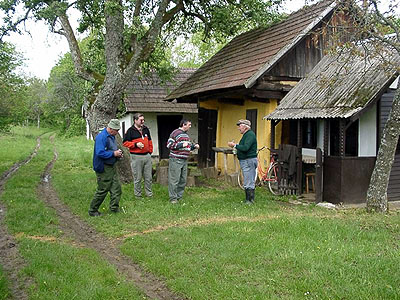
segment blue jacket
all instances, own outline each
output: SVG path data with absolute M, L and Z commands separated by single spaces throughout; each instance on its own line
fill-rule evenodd
M 95 141 L 93 159 L 93 168 L 96 172 L 100 173 L 104 173 L 104 164 L 113 165 L 117 160 L 113 153 L 117 149 L 117 145 L 115 140 L 115 136 L 109 134 L 105 128 L 96 136 Z

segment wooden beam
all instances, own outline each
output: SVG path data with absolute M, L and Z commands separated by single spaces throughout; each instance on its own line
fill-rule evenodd
M 247 95 L 247 96 L 252 98 L 267 99 L 275 99 L 282 100 L 286 93 L 279 91 L 269 91 L 255 90 L 251 90 Z
M 261 90 L 280 91 L 289 92 L 294 86 L 295 85 L 285 84 L 280 81 L 269 81 L 267 82 L 260 82 L 256 87 L 255 86 L 256 90 Z
M 230 98 L 230 99 L 234 98 L 241 99 L 249 91 L 247 90 L 242 88 L 240 89 L 227 89 L 209 92 L 210 93 L 203 93 L 199 98 L 200 101 L 205 101 L 211 99 L 215 99 Z
M 264 76 L 258 80 L 258 83 L 272 81 L 299 81 L 303 78 L 297 77 L 280 76 L 266 75 Z
M 230 98 L 232 99 L 226 98 L 221 98 L 223 99 L 218 99 L 219 104 L 220 103 L 231 104 L 235 105 L 244 106 L 244 99 Z

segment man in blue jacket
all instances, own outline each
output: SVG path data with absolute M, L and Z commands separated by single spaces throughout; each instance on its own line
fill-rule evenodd
M 93 199 L 90 205 L 89 214 L 91 216 L 100 216 L 101 214 L 98 210 L 105 198 L 108 192 L 110 192 L 110 212 L 118 212 L 119 208 L 119 202 L 122 192 L 118 172 L 117 174 L 116 164 L 117 160 L 122 157 L 123 153 L 121 149 L 118 149 L 115 137 L 117 135 L 120 128 L 120 123 L 118 119 L 112 119 L 105 129 L 104 129 L 96 136 L 95 140 L 93 160 L 93 168 L 96 173 L 97 179 L 97 189 Z

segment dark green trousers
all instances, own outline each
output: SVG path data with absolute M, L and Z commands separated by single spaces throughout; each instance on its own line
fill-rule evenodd
M 104 200 L 108 192 L 110 192 L 110 210 L 115 211 L 119 209 L 119 203 L 122 192 L 121 186 L 118 173 L 117 174 L 116 164 L 112 165 L 114 166 L 106 165 L 103 173 L 96 172 L 97 180 L 97 189 L 95 193 L 94 197 L 90 205 L 89 213 L 97 212 L 100 206 Z

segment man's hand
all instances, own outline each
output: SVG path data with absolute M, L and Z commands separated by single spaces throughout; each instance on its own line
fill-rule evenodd
M 122 157 L 123 153 L 121 149 L 117 149 L 119 150 L 114 151 L 114 156 L 117 157 Z
M 236 145 L 236 143 L 231 141 L 232 142 L 228 142 L 228 146 L 232 148 Z
M 200 146 L 199 144 L 195 144 L 194 146 L 197 150 L 198 148 L 199 150 Z
M 138 148 L 143 149 L 144 148 L 144 144 L 141 142 L 137 142 L 136 145 Z
M 182 143 L 182 147 L 185 148 L 189 146 L 190 142 L 186 141 L 183 141 Z

